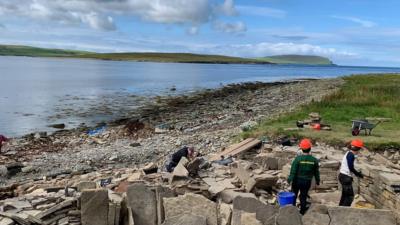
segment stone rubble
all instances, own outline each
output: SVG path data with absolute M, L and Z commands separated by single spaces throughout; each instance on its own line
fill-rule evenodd
M 105 169 L 84 174 L 60 174 L 54 177 L 40 180 L 32 180 L 2 189 L 6 192 L 12 192 L 14 197 L 0 201 L 0 224 L 26 224 L 61 225 L 65 224 L 86 225 L 163 225 L 176 224 L 221 225 L 245 225 L 249 224 L 280 225 L 305 224 L 309 225 L 356 224 L 370 224 L 362 219 L 348 223 L 340 218 L 352 219 L 344 215 L 348 213 L 358 218 L 382 216 L 382 225 L 395 225 L 396 221 L 396 186 L 400 180 L 396 170 L 375 165 L 358 162 L 364 172 L 368 166 L 370 173 L 365 172 L 366 178 L 360 182 L 360 193 L 371 203 L 377 202 L 376 207 L 394 210 L 378 210 L 336 207 L 337 203 L 322 205 L 314 203 L 308 213 L 302 218 L 295 206 L 278 207 L 276 193 L 286 188 L 287 169 L 298 151 L 297 147 L 283 147 L 267 144 L 261 148 L 247 151 L 228 166 L 213 164 L 207 168 L 200 169 L 196 175 L 189 175 L 187 169 L 191 164 L 185 157 L 179 164 L 184 173 L 178 172 L 179 179 L 170 179 L 175 175 L 159 171 L 145 174 L 144 170 L 148 171 L 155 166 L 150 164 L 140 168 Z M 324 146 L 315 146 L 312 153 L 321 161 L 321 174 L 328 183 L 322 183 L 320 187 L 315 187 L 310 191 L 311 200 L 327 199 L 338 190 L 337 173 L 340 159 L 343 155 L 343 151 Z M 376 187 L 382 193 L 372 194 Z M 370 182 L 379 178 L 379 184 Z M 383 200 L 377 196 L 387 196 Z M 333 198 L 339 198 L 336 193 Z M 373 196 L 371 202 L 368 196 Z M 383 193 L 390 193 L 389 197 Z

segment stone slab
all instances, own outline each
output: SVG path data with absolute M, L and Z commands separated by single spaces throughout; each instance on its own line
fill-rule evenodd
M 383 172 L 379 174 L 379 178 L 385 183 L 389 185 L 400 185 L 400 175 L 399 175 L 392 173 L 387 173 Z
M 276 219 L 276 224 L 279 225 L 302 225 L 302 218 L 297 207 L 293 206 L 287 206 L 280 208 L 279 213 L 279 214 Z
M 108 205 L 109 207 L 108 198 L 108 191 L 105 189 L 100 189 L 98 190 L 86 190 L 82 192 L 81 199 L 81 215 L 82 225 L 107 225 L 108 221 Z
M 127 195 L 127 202 L 128 206 L 132 209 L 133 216 L 135 225 L 157 225 L 157 207 L 156 196 L 155 192 L 151 190 L 145 184 L 139 183 L 128 186 Z
M 77 191 L 81 192 L 88 189 L 95 189 L 96 187 L 96 182 L 86 181 L 84 181 L 77 184 Z
M 328 214 L 328 208 L 324 205 L 312 204 L 311 208 L 310 208 L 307 212 L 302 218 L 303 224 L 308 225 L 329 225 L 330 223 L 330 218 Z
M 251 213 L 243 212 L 241 215 L 240 224 L 243 225 L 263 225 L 258 219 L 257 221 L 256 214 L 257 213 Z
M 219 196 L 223 202 L 228 204 L 232 203 L 235 198 L 239 196 L 247 198 L 252 198 L 256 199 L 256 196 L 252 193 L 248 193 L 240 192 L 229 189 L 228 189 L 219 193 Z
M 162 224 L 165 225 L 207 225 L 207 221 L 205 217 L 201 216 L 188 214 L 178 216 L 169 218 Z
M 276 206 L 272 205 L 267 205 L 263 203 L 257 199 L 238 196 L 234 199 L 233 204 L 232 225 L 237 225 L 237 221 L 240 221 L 241 216 L 242 212 L 252 213 L 256 213 L 256 218 L 264 224 L 266 225 L 273 224 L 274 219 L 279 210 L 280 209 Z
M 329 207 L 328 210 L 331 221 L 330 225 L 377 225 L 375 224 L 384 225 L 396 225 L 396 221 L 395 217 L 391 211 L 387 210 L 362 209 L 344 207 Z
M 229 225 L 231 224 L 232 212 L 231 206 L 225 203 L 220 203 L 218 209 L 218 220 L 219 218 L 218 224 L 221 225 Z
M 186 214 L 192 214 L 204 217 L 207 219 L 207 225 L 218 225 L 217 216 L 217 205 L 213 202 L 204 197 L 205 196 L 189 193 L 173 198 L 163 198 L 164 203 L 165 215 L 167 221 L 170 218 Z

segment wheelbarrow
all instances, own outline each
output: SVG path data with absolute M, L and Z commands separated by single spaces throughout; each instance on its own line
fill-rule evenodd
M 362 120 L 352 120 L 352 135 L 354 136 L 358 136 L 363 129 L 365 131 L 365 135 L 371 135 L 372 130 L 380 123 L 383 121 L 378 121 L 377 123 L 373 124 L 374 123 L 369 123 L 369 121 L 365 119 L 360 119 Z

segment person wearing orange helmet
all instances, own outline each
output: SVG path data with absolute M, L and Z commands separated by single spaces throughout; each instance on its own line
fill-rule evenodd
M 314 157 L 310 154 L 312 146 L 312 142 L 308 139 L 304 139 L 300 142 L 299 146 L 303 153 L 303 154 L 296 157 L 292 163 L 290 174 L 288 179 L 288 183 L 292 185 L 292 191 L 295 195 L 295 199 L 292 205 L 295 205 L 297 197 L 300 191 L 300 213 L 304 215 L 307 210 L 307 201 L 308 192 L 310 188 L 313 177 L 315 177 L 317 186 L 320 184 L 319 161 Z
M 342 186 L 342 193 L 340 201 L 339 206 L 345 206 L 350 207 L 354 199 L 353 183 L 353 179 L 352 174 L 360 178 L 363 178 L 363 175 L 361 171 L 357 171 L 354 166 L 354 162 L 361 149 L 364 148 L 364 144 L 362 140 L 356 139 L 350 142 L 349 149 L 344 156 L 341 164 L 340 171 L 338 179 Z

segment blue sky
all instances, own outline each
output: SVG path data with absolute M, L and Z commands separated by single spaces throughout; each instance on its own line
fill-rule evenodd
M 0 0 L 0 44 L 20 44 L 44 47 L 76 49 L 103 52 L 124 52 L 128 51 L 153 52 L 186 52 L 229 55 L 247 57 L 256 57 L 281 54 L 309 54 L 330 57 L 335 63 L 343 65 L 390 66 L 400 66 L 400 17 L 398 13 L 400 1 L 392 0 L 378 1 L 374 0 L 338 0 L 332 1 L 300 0 L 157 0 Z

